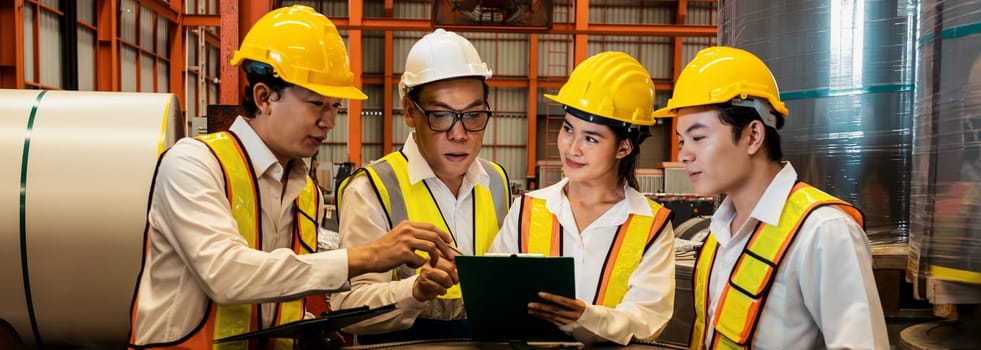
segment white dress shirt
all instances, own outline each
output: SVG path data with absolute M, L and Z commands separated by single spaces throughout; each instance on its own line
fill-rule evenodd
M 290 249 L 293 233 L 294 203 L 305 184 L 307 167 L 302 161 L 290 167 L 285 192 L 281 180 L 284 174 L 284 168 L 243 117 L 239 117 L 229 129 L 240 138 L 257 174 L 261 209 L 262 250 L 252 249 L 240 235 L 225 193 L 224 175 L 217 159 L 204 143 L 188 138 L 180 140 L 166 154 L 160 165 L 148 217 L 150 246 L 139 285 L 139 301 L 134 329 L 136 345 L 175 341 L 190 333 L 203 319 L 209 299 L 221 304 L 272 302 L 292 299 L 309 294 L 330 292 L 348 287 L 347 250 L 339 250 L 298 256 Z M 274 317 L 272 303 L 262 307 L 262 323 L 268 327 Z
M 839 209 L 825 206 L 814 210 L 803 223 L 796 239 L 780 267 L 753 337 L 753 347 L 759 349 L 889 349 L 883 313 L 872 271 L 872 258 L 868 239 L 862 228 L 849 216 Z M 714 324 L 714 310 L 731 271 L 758 222 L 776 225 L 788 196 L 799 176 L 788 161 L 772 181 L 751 213 L 749 219 L 732 235 L 730 225 L 736 214 L 733 204 L 727 198 L 713 216 L 710 228 L 719 245 L 710 280 L 708 325 Z M 710 344 L 713 334 L 711 325 L 706 332 L 706 344 Z
M 671 317 L 673 312 L 675 278 L 673 242 L 674 236 L 672 224 L 666 225 L 649 249 L 645 252 L 639 265 L 629 278 L 627 291 L 622 301 L 614 308 L 598 305 L 592 305 L 605 261 L 619 226 L 625 222 L 629 214 L 652 216 L 652 211 L 644 196 L 629 186 L 625 186 L 625 198 L 612 207 L 588 226 L 583 232 L 579 233 L 569 202 L 562 190 L 569 180 L 565 179 L 548 187 L 527 193 L 531 197 L 544 199 L 547 210 L 557 217 L 562 228 L 563 240 L 563 256 L 573 257 L 575 261 L 576 285 L 576 298 L 585 302 L 587 306 L 580 319 L 559 328 L 584 343 L 607 341 L 625 344 L 634 339 L 652 341 L 663 328 Z M 490 250 L 495 253 L 519 253 L 519 226 L 522 198 L 517 198 Z
M 412 326 L 416 318 L 423 314 L 430 302 L 419 302 L 412 295 L 412 287 L 417 275 L 401 280 L 393 280 L 393 273 L 389 272 L 364 274 L 351 279 L 351 291 L 331 295 L 332 308 L 336 310 L 366 305 L 376 307 L 394 303 L 398 305 L 398 310 L 359 323 L 344 330 L 359 334 L 383 333 L 406 329 Z M 477 183 L 489 188 L 489 176 L 477 160 L 472 163 L 464 177 L 457 196 L 438 178 L 420 152 L 412 132 L 401 150 L 408 160 L 408 175 L 411 185 L 423 180 L 430 189 L 458 248 L 465 254 L 474 255 L 473 189 Z M 376 240 L 390 230 L 386 213 L 376 194 L 372 184 L 367 176 L 359 176 L 351 181 L 343 193 L 343 201 L 338 209 L 339 218 L 340 248 L 364 245 Z M 425 316 L 438 319 L 452 319 L 451 315 L 426 315 Z

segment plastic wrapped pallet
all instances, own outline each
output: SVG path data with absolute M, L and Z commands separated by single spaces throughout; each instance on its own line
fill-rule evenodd
M 936 304 L 956 304 L 981 303 L 981 39 L 981 1 L 948 1 L 928 0 L 920 5 L 920 23 L 918 37 L 920 63 L 917 76 L 915 129 L 913 145 L 910 247 L 909 271 L 918 283 L 918 296 L 927 298 Z

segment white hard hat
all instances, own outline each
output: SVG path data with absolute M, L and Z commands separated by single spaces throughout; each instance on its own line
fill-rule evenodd
M 399 86 L 400 97 L 404 97 L 413 87 L 441 80 L 454 78 L 475 76 L 487 79 L 492 76 L 492 72 L 482 60 L 471 42 L 457 34 L 440 28 L 426 35 L 414 44 L 407 56 L 405 67 Z

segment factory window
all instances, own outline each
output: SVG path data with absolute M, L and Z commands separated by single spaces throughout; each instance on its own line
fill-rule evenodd
M 123 0 L 120 2 L 119 31 L 121 91 L 158 92 L 168 92 L 170 87 L 169 76 L 170 62 L 169 57 L 170 43 L 169 34 L 172 24 L 168 20 L 136 0 Z

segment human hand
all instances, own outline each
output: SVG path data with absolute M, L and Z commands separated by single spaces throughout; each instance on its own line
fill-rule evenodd
M 528 314 L 535 317 L 548 321 L 558 326 L 563 326 L 579 319 L 584 312 L 586 307 L 586 303 L 580 300 L 544 292 L 539 292 L 537 295 L 550 303 L 541 303 L 533 302 L 528 304 Z
M 435 267 L 441 258 L 452 260 L 455 255 L 448 245 L 452 240 L 450 235 L 427 223 L 404 221 L 375 241 L 363 246 L 348 249 L 349 275 L 353 276 L 369 272 L 381 272 L 389 270 L 403 264 L 416 268 L 426 263 L 427 259 L 415 253 L 416 250 L 428 252 L 429 265 Z
M 412 289 L 412 295 L 418 301 L 427 301 L 446 294 L 448 289 L 459 282 L 455 264 L 446 259 L 440 259 L 435 267 L 424 265 L 419 272 Z

